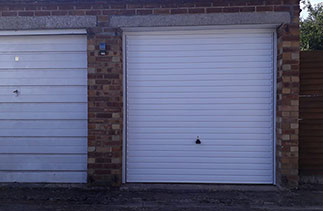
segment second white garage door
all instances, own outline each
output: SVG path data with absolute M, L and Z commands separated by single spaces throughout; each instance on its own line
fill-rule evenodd
M 87 54 L 87 39 L 85 35 L 47 35 L 29 36 L 24 35 L 20 36 L 0 36 L 0 171 L 0 182 L 31 182 L 38 183 L 42 182 L 69 183 L 81 183 L 86 182 L 87 176 Z
M 272 30 L 237 29 L 233 30 L 208 30 L 165 32 L 154 32 L 126 33 L 126 99 L 127 103 L 126 128 L 126 182 L 222 183 L 241 183 L 270 184 L 274 183 L 273 172 L 273 153 L 274 77 L 273 69 L 274 35 Z

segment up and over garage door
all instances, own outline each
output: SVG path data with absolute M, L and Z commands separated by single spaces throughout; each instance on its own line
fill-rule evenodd
M 256 29 L 222 29 L 220 30 L 211 30 L 148 32 L 129 32 L 125 33 L 126 86 L 125 84 L 126 115 L 125 134 L 126 140 L 125 151 L 125 182 L 206 183 L 241 183 L 270 184 L 274 183 L 274 93 L 274 30 Z
M 63 183 L 86 182 L 87 156 L 87 40 L 85 35 L 43 35 L 46 31 L 35 36 L 33 32 L 12 32 L 13 35 L 21 34 L 19 36 L 5 35 L 0 36 L 0 182 L 54 182 Z

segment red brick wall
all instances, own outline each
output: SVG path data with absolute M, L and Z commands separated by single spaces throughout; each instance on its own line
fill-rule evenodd
M 164 14 L 210 13 L 233 12 L 252 12 L 275 11 L 285 11 L 293 13 L 294 9 L 298 10 L 298 0 L 183 0 L 137 0 L 139 1 L 131 0 L 110 1 L 108 0 L 78 0 L 14 0 L 6 1 L 0 0 L 0 6 L 1 16 L 46 16 L 53 15 L 57 16 L 66 15 L 95 15 L 104 20 L 105 16 L 114 15 L 135 15 Z
M 299 0 L 153 0 L 121 0 L 117 1 L 99 0 L 15 0 L 6 1 L 0 0 L 0 16 L 38 16 L 93 15 L 97 16 L 97 27 L 88 29 L 88 54 L 89 72 L 88 76 L 89 90 L 89 141 L 88 164 L 89 182 L 100 182 L 117 185 L 121 183 L 122 167 L 122 118 L 123 114 L 122 89 L 122 41 L 121 32 L 116 29 L 109 28 L 109 16 L 114 15 L 189 14 L 206 13 L 285 11 L 291 13 L 294 23 L 282 26 L 278 31 L 278 93 L 277 100 L 278 104 L 277 113 L 277 177 L 280 184 L 298 185 L 298 97 L 299 43 L 298 39 L 299 35 L 298 23 L 299 7 Z M 98 56 L 98 46 L 99 42 L 106 42 L 108 49 L 107 56 Z

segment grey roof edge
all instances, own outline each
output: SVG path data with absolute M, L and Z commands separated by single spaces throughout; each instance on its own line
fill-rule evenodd
M 0 17 L 0 30 L 22 30 L 45 29 L 73 29 L 84 28 L 95 27 L 97 23 L 97 19 L 96 16 L 47 16 L 31 17 L 27 17 L 22 16 L 18 17 Z
M 289 12 L 247 12 L 245 13 L 225 13 L 203 14 L 189 14 L 167 15 L 157 15 L 115 16 L 111 16 L 110 22 L 110 26 L 118 28 L 121 27 L 152 27 L 156 26 L 160 27 L 165 26 L 198 26 L 221 25 L 231 25 L 254 24 L 269 24 L 278 25 L 291 22 L 291 17 Z

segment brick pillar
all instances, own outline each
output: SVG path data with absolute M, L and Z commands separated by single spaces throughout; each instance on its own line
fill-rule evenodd
M 122 176 L 122 131 L 123 93 L 122 78 L 123 80 L 122 61 L 122 38 L 119 32 L 113 29 L 104 29 L 100 27 L 88 30 L 88 107 L 89 127 L 88 148 L 88 182 L 103 183 L 111 185 L 120 185 Z M 106 43 L 108 53 L 104 56 L 99 55 L 99 43 Z
M 298 187 L 298 169 L 299 147 L 299 66 L 299 56 L 300 52 L 299 45 L 299 6 L 294 6 L 294 17 L 292 17 L 292 23 L 284 25 L 278 28 L 278 40 L 277 81 L 277 143 L 276 147 L 277 179 L 277 184 L 281 186 L 294 187 Z

